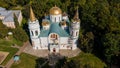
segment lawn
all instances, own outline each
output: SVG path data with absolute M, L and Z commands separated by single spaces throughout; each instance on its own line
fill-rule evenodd
M 22 42 L 20 42 L 12 38 L 8 40 L 4 39 L 0 39 L 0 51 L 9 52 L 9 54 L 6 58 L 2 63 L 2 65 L 5 65 L 14 55 L 18 50 L 17 48 L 10 47 L 14 44 L 17 44 L 18 46 L 22 46 Z
M 13 38 L 12 38 L 8 40 L 4 39 L 0 39 L 0 45 L 4 45 L 8 47 L 13 46 L 11 45 L 15 44 L 19 46 L 22 46 L 24 44 L 22 42 L 18 41 Z
M 18 64 L 16 63 L 13 64 L 11 68 L 35 68 L 36 62 L 37 57 L 24 53 L 21 53 L 20 58 L 20 62 Z
M 10 52 L 9 53 L 9 54 L 6 59 L 2 62 L 2 65 L 5 65 L 14 55 L 18 50 L 18 49 L 10 47 L 6 45 L 0 45 L 0 51 Z M 6 44 L 8 44 L 7 42 Z

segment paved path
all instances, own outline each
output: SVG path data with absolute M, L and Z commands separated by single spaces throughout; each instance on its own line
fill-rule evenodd
M 42 50 L 37 49 L 39 50 L 32 49 L 34 48 L 30 45 L 32 44 L 28 44 L 24 50 L 23 52 L 33 55 L 39 57 L 48 57 L 48 53 L 49 55 L 50 53 L 48 49 Z M 78 55 L 81 51 L 78 47 L 76 50 L 67 49 L 67 50 L 64 49 L 60 49 L 60 55 L 65 56 L 69 58 L 73 57 Z
M 37 50 L 33 49 L 33 48 L 30 43 L 29 43 L 26 48 L 25 48 L 23 52 L 28 54 L 33 55 L 39 57 L 47 57 L 49 53 L 49 50 L 45 49 L 47 50 L 38 50 L 40 49 Z
M 28 44 L 29 44 L 28 40 L 27 42 L 23 44 L 23 45 L 15 55 L 20 55 L 23 51 L 27 45 Z M 10 68 L 11 66 L 14 62 L 13 57 L 12 57 L 5 66 L 6 68 Z

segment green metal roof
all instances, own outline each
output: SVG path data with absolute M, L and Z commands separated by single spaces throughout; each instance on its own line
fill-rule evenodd
M 63 37 L 68 37 L 69 35 L 66 31 L 61 28 L 58 23 L 52 23 L 50 27 L 50 33 L 56 33 L 60 36 Z
M 42 29 L 40 33 L 39 37 L 48 37 L 49 33 L 49 30 L 46 30 Z
M 50 22 L 50 28 L 47 30 L 41 29 L 41 31 L 39 37 L 48 37 L 50 33 L 55 33 L 59 35 L 61 37 L 69 37 L 70 35 L 69 34 L 69 30 L 63 30 L 59 25 L 59 23 L 54 23 Z

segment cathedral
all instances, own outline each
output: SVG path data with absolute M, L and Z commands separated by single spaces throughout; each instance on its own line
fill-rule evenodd
M 49 15 L 46 15 L 44 19 L 43 18 L 40 26 L 39 22 L 35 16 L 33 11 L 31 7 L 30 8 L 30 17 L 28 22 L 28 26 L 30 34 L 30 37 L 32 44 L 33 49 L 38 50 L 36 49 L 43 50 L 49 50 L 51 54 L 52 53 L 59 53 L 60 50 L 64 49 L 69 50 L 73 50 L 77 49 L 77 41 L 79 36 L 80 24 L 80 22 L 78 8 L 72 20 L 70 21 L 68 16 L 66 12 L 62 13 L 62 11 L 59 7 L 55 6 L 53 7 L 49 10 Z

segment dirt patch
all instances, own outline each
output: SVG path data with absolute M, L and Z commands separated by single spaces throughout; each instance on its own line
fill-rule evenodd
M 6 52 L 0 51 L 0 64 L 3 62 L 9 53 L 10 52 Z

